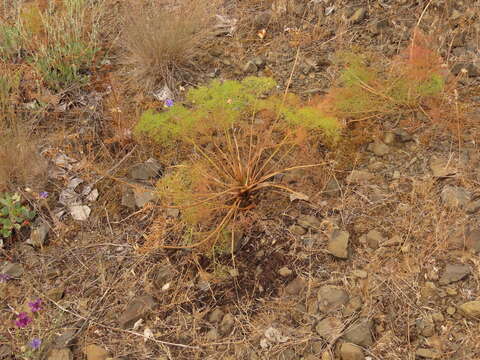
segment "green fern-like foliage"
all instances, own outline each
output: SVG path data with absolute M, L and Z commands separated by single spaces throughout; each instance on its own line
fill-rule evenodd
M 426 63 L 414 58 L 409 58 L 396 62 L 390 70 L 382 70 L 378 63 L 373 62 L 369 64 L 361 54 L 343 54 L 340 61 L 343 68 L 340 76 L 339 87 L 332 89 L 329 94 L 328 101 L 333 113 L 341 117 L 360 118 L 397 112 L 418 107 L 430 99 L 439 97 L 445 91 L 445 80 L 435 63 L 431 64 L 430 69 Z M 414 47 L 416 52 L 434 59 L 432 52 L 422 48 L 421 51 Z
M 194 143 L 204 136 L 210 136 L 216 132 L 225 130 L 235 124 L 247 123 L 253 114 L 262 110 L 269 110 L 279 118 L 279 124 L 290 128 L 301 127 L 314 131 L 318 131 L 329 137 L 335 137 L 339 135 L 340 129 L 339 122 L 332 116 L 327 116 L 318 108 L 302 106 L 300 100 L 294 95 L 289 93 L 287 97 L 271 96 L 261 100 L 261 97 L 271 91 L 277 85 L 272 78 L 248 77 L 241 81 L 228 80 L 223 82 L 213 81 L 209 85 L 190 90 L 186 97 L 188 105 L 176 104 L 166 111 L 156 112 L 149 110 L 144 113 L 136 127 L 136 134 L 141 135 L 146 135 L 162 145 L 167 146 L 180 142 Z
M 137 134 L 144 134 L 152 138 L 159 143 L 166 146 L 177 141 L 192 142 L 202 135 L 210 135 L 215 131 L 224 130 L 233 124 L 240 121 L 247 111 L 252 111 L 255 107 L 258 98 L 276 86 L 275 80 L 269 78 L 249 77 L 240 82 L 229 80 L 223 82 L 213 81 L 209 85 L 190 90 L 186 97 L 189 107 L 181 104 L 175 105 L 167 111 L 159 112 L 148 111 L 143 114 L 136 128 Z

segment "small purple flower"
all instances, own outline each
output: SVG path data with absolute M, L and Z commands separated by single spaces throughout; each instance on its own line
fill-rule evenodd
M 26 312 L 22 312 L 17 315 L 17 320 L 15 321 L 15 325 L 20 328 L 24 328 L 24 327 L 28 326 L 29 323 L 33 321 L 32 320 L 28 315 Z
M 47 199 L 49 195 L 49 193 L 45 191 L 43 191 L 39 193 L 40 200 L 41 199 Z
M 42 300 L 39 298 L 32 302 L 29 302 L 28 305 L 29 306 L 31 311 L 34 312 L 35 312 L 39 311 L 43 309 L 41 305 L 42 305 Z
M 165 106 L 167 107 L 171 107 L 175 104 L 174 103 L 173 99 L 166 99 L 165 102 Z
M 0 283 L 2 283 L 6 282 L 12 278 L 9 274 L 0 273 Z
M 38 338 L 35 338 L 31 340 L 29 344 L 32 349 L 36 350 L 40 348 L 42 341 L 42 340 Z

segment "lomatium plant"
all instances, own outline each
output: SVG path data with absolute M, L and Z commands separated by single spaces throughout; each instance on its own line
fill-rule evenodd
M 277 86 L 272 78 L 247 77 L 242 81 L 214 81 L 208 85 L 190 90 L 187 95 L 185 104 L 175 104 L 160 112 L 146 111 L 135 129 L 138 135 L 146 135 L 166 148 L 179 148 L 190 154 L 184 161 L 172 167 L 156 185 L 164 206 L 180 208 L 184 226 L 182 242 L 163 245 L 174 247 L 210 247 L 218 241 L 227 229 L 232 235 L 241 213 L 255 209 L 261 192 L 276 191 L 287 194 L 296 194 L 295 190 L 287 187 L 276 180 L 277 176 L 298 169 L 315 167 L 319 165 L 317 149 L 319 142 L 334 142 L 339 136 L 341 127 L 337 120 L 314 107 L 304 106 L 296 96 L 289 94 L 276 95 L 271 93 Z

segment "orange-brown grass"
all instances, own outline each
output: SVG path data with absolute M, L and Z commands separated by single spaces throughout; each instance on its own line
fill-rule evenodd
M 140 86 L 150 90 L 159 83 L 163 81 L 172 82 L 180 69 L 184 70 L 189 67 L 196 57 L 202 54 L 202 50 L 211 37 L 214 21 L 217 1 L 208 1 L 204 0 L 194 1 L 187 0 L 169 1 L 144 1 L 140 3 L 133 1 L 126 4 L 124 14 L 124 26 L 121 44 L 124 50 L 124 61 L 129 67 L 129 76 L 135 88 Z

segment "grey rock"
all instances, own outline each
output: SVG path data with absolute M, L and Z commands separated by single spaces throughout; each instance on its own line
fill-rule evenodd
M 73 360 L 73 355 L 70 349 L 68 348 L 63 348 L 61 349 L 52 349 L 49 353 L 47 357 L 47 360 Z
M 441 276 L 439 282 L 440 285 L 445 285 L 462 280 L 469 275 L 471 271 L 469 266 L 462 264 L 447 264 L 446 267 Z
M 413 138 L 406 130 L 402 129 L 395 129 L 394 132 L 397 137 L 400 141 L 401 142 L 405 143 L 413 140 Z
M 167 208 L 165 212 L 166 212 L 167 217 L 176 218 L 178 218 L 180 214 L 180 210 L 177 208 Z
M 344 259 L 348 259 L 349 255 L 349 239 L 350 235 L 347 231 L 334 230 L 331 236 L 328 241 L 327 250 L 330 254 L 338 258 Z
M 457 75 L 465 71 L 468 76 L 471 77 L 475 77 L 480 76 L 480 66 L 474 63 L 468 63 L 462 62 L 454 65 L 451 70 L 454 75 Z
M 207 332 L 206 337 L 208 341 L 214 341 L 218 339 L 219 338 L 219 334 L 217 329 L 216 328 L 212 328 Z
M 40 224 L 33 229 L 29 239 L 27 242 L 32 245 L 36 247 L 42 247 L 44 244 L 50 228 L 49 224 L 44 221 L 41 221 Z
M 87 359 L 88 360 L 105 360 L 109 357 L 109 353 L 103 348 L 99 346 L 94 344 L 90 344 L 85 347 L 85 352 Z
M 472 250 L 476 253 L 480 253 L 480 229 L 475 229 L 477 230 L 472 230 L 467 233 L 466 236 L 465 242 L 465 246 L 468 250 Z
M 263 11 L 257 14 L 254 18 L 253 22 L 256 28 L 259 29 L 267 27 L 270 22 L 272 18 L 272 12 L 268 10 L 267 11 Z
M 445 159 L 434 157 L 433 156 L 430 160 L 430 168 L 434 177 L 439 177 L 439 178 L 453 175 L 456 173 L 456 169 L 454 169 L 453 164 L 449 161 Z
M 443 356 L 441 354 L 433 350 L 424 348 L 419 348 L 415 353 L 415 355 L 421 358 L 432 359 L 439 359 Z
M 256 67 L 260 70 L 264 68 L 266 64 L 266 62 L 264 58 L 259 56 L 252 58 L 251 62 L 256 65 Z
M 223 318 L 225 314 L 224 313 L 220 308 L 217 308 L 211 312 L 208 317 L 209 322 L 214 323 L 219 323 Z
M 54 346 L 57 348 L 64 348 L 70 346 L 71 344 L 74 340 L 77 335 L 78 329 L 79 328 L 70 328 L 63 330 L 63 331 L 60 335 L 55 338 L 54 342 Z
M 428 318 L 422 318 L 424 319 L 419 319 L 416 321 L 416 325 L 418 332 L 422 335 L 426 337 L 430 337 L 434 335 L 435 331 L 435 325 L 432 319 Z
M 318 307 L 319 311 L 326 313 L 334 311 L 340 309 L 343 305 L 347 304 L 349 300 L 349 296 L 347 292 L 343 289 L 339 287 L 331 285 L 325 285 L 320 288 L 317 294 L 318 300 Z
M 334 317 L 328 317 L 318 322 L 315 328 L 318 335 L 329 341 L 336 339 L 341 332 L 343 327 L 343 323 L 338 319 Z
M 149 295 L 144 295 L 136 298 L 129 304 L 124 312 L 120 315 L 119 319 L 119 323 L 121 327 L 125 329 L 133 326 L 135 322 L 144 316 L 149 311 L 154 307 L 156 303 L 153 297 Z
M 161 175 L 162 171 L 162 166 L 156 159 L 150 158 L 144 163 L 139 164 L 135 165 L 130 169 L 129 173 L 129 177 L 134 180 L 147 180 L 152 179 Z
M 249 61 L 243 66 L 242 71 L 245 73 L 254 73 L 258 71 L 258 68 L 256 64 L 252 61 Z
M 297 225 L 293 224 L 295 225 L 290 226 L 289 229 L 293 234 L 301 236 L 307 233 L 306 229 L 304 227 Z
M 459 311 L 464 315 L 470 317 L 476 318 L 480 318 L 480 300 L 476 300 L 478 301 L 470 301 L 463 304 L 458 307 Z
M 136 187 L 133 189 L 133 193 L 135 201 L 135 205 L 139 208 L 143 208 L 147 203 L 152 202 L 156 199 L 158 198 L 154 189 L 148 189 Z
M 131 209 L 135 209 L 136 207 L 136 202 L 132 187 L 130 186 L 126 185 L 122 186 L 122 192 L 121 205 Z
M 300 225 L 307 228 L 319 228 L 320 226 L 320 222 L 318 218 L 314 216 L 310 215 L 302 215 L 297 220 L 299 224 Z
M 287 267 L 282 267 L 282 268 L 278 270 L 279 275 L 283 277 L 287 277 L 291 275 L 293 273 L 292 270 Z
M 344 334 L 343 339 L 347 341 L 363 347 L 367 347 L 373 345 L 372 328 L 372 321 L 367 319 L 360 319 L 357 323 L 346 329 Z
M 348 183 L 352 184 L 363 185 L 361 184 L 366 184 L 372 180 L 374 179 L 374 175 L 371 173 L 367 171 L 361 170 L 352 170 L 351 172 L 346 179 Z
M 294 279 L 286 286 L 285 291 L 288 295 L 296 295 L 300 293 L 304 288 L 305 286 L 305 282 L 302 278 L 298 277 Z
M 363 305 L 363 302 L 360 296 L 354 296 L 354 297 L 350 299 L 342 311 L 343 316 L 348 317 L 353 315 L 359 311 L 360 311 Z
M 225 336 L 231 333 L 233 329 L 235 321 L 235 319 L 233 315 L 229 313 L 226 313 L 221 322 L 219 328 L 221 334 Z
M 24 272 L 24 268 L 22 264 L 17 263 L 13 263 L 7 262 L 3 267 L 1 271 L 1 273 L 5 274 L 13 278 L 20 278 Z
M 384 136 L 383 141 L 385 144 L 390 145 L 394 143 L 396 139 L 396 137 L 395 133 L 391 132 L 386 132 Z
M 47 296 L 54 301 L 58 301 L 62 299 L 64 295 L 65 289 L 65 285 L 61 284 L 61 285 L 55 287 L 49 290 L 48 289 Z
M 367 12 L 366 8 L 365 7 L 361 7 L 357 9 L 356 9 L 352 16 L 348 19 L 349 22 L 355 24 L 360 22 L 365 19 Z
M 341 360 L 364 360 L 365 358 L 364 354 L 362 349 L 356 345 L 351 343 L 343 343 L 340 347 L 340 356 Z
M 387 155 L 390 151 L 390 150 L 389 146 L 388 146 L 382 142 L 375 142 L 370 144 L 369 143 L 368 150 L 372 152 L 377 156 L 381 156 L 380 157 Z
M 383 236 L 379 231 L 374 229 L 375 230 L 370 230 L 366 235 L 366 240 L 367 246 L 374 250 L 377 249 L 384 240 Z
M 326 186 L 324 190 L 324 192 L 327 195 L 334 197 L 339 195 L 341 193 L 341 189 L 339 184 L 337 180 L 335 178 L 331 178 L 333 179 L 330 179 Z
M 465 210 L 466 210 L 467 213 L 471 214 L 475 213 L 480 210 L 480 200 L 473 200 L 475 201 L 470 201 L 467 205 Z

